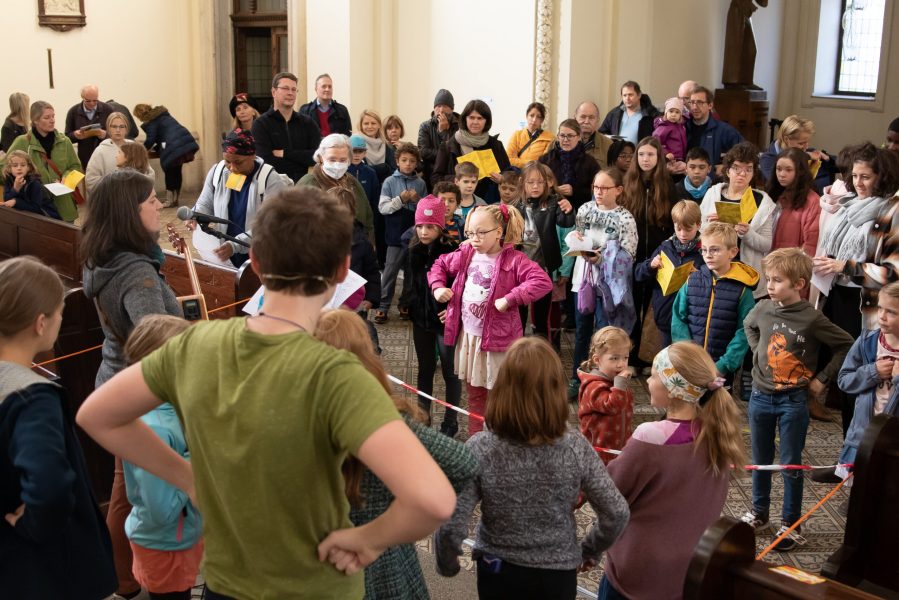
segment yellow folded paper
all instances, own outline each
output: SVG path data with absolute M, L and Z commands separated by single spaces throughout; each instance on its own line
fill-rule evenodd
M 66 173 L 61 182 L 61 183 L 70 189 L 74 190 L 84 177 L 84 174 L 75 170 L 73 170 Z
M 246 176 L 242 174 L 230 173 L 226 181 L 226 188 L 240 192 L 246 180 Z
M 740 206 L 741 218 L 740 222 L 748 224 L 754 216 L 758 210 L 752 188 L 748 187 L 741 198 Z
M 457 159 L 457 163 L 470 162 L 479 168 L 479 180 L 493 173 L 499 173 L 500 169 L 493 153 L 493 150 L 486 150 L 474 151 L 468 154 L 461 156 Z
M 676 268 L 669 258 L 664 252 L 660 252 L 659 255 L 662 265 L 657 272 L 656 278 L 661 288 L 663 295 L 667 296 L 679 290 L 687 280 L 691 272 L 695 270 L 694 265 L 692 261 L 683 264 Z
M 754 216 L 758 209 L 756 205 L 754 196 L 752 192 L 752 188 L 747 188 L 741 198 L 740 203 L 719 201 L 715 202 L 715 208 L 719 221 L 732 224 L 744 223 L 748 224 Z

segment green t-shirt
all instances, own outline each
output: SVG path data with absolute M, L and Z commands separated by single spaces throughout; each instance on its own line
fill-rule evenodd
M 303 332 L 267 336 L 247 330 L 244 318 L 198 323 L 141 362 L 145 382 L 157 397 L 174 405 L 182 421 L 188 442 L 206 543 L 204 577 L 213 591 L 240 599 L 361 598 L 363 594 L 363 573 L 348 577 L 317 557 L 317 545 L 333 530 L 352 526 L 340 467 L 348 451 L 354 453 L 375 430 L 400 417 L 388 395 L 352 354 L 329 347 Z

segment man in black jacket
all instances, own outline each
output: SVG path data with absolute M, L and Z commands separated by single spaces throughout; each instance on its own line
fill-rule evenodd
M 315 122 L 293 110 L 297 95 L 297 77 L 291 73 L 283 72 L 274 75 L 272 87 L 273 106 L 253 122 L 252 131 L 258 156 L 274 167 L 277 172 L 284 174 L 296 182 L 314 163 L 313 154 L 317 150 L 321 140 L 321 134 Z
M 621 137 L 630 141 L 636 145 L 643 138 L 652 135 L 653 127 L 653 119 L 661 114 L 652 104 L 648 95 L 642 94 L 639 84 L 633 81 L 626 81 L 621 88 L 622 103 L 608 113 L 599 129 L 601 133 Z
M 459 129 L 459 114 L 454 112 L 454 99 L 451 93 L 445 89 L 440 89 L 437 93 L 434 100 L 434 108 L 429 119 L 421 123 L 418 134 L 418 144 L 424 176 L 423 178 L 430 192 L 430 181 L 439 148 L 441 144 L 446 142 Z
M 93 85 L 86 85 L 81 90 L 82 102 L 71 107 L 67 113 L 65 125 L 65 133 L 72 143 L 78 146 L 77 153 L 82 165 L 86 167 L 94 150 L 107 135 L 106 128 L 106 120 L 113 110 L 107 103 L 98 100 L 99 94 L 97 86 Z M 95 126 L 89 130 L 83 129 L 89 126 Z
M 299 113 L 313 120 L 318 126 L 323 137 L 332 133 L 339 133 L 350 136 L 352 127 L 351 120 L 347 107 L 333 100 L 333 85 L 331 77 L 327 74 L 317 76 L 315 83 L 316 99 L 300 107 Z

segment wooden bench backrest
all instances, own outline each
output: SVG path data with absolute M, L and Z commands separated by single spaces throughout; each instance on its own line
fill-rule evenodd
M 9 208 L 0 208 L 0 260 L 22 255 L 34 255 L 57 271 L 60 276 L 73 283 L 79 283 L 82 278 L 82 267 L 78 255 L 81 233 L 80 228 L 65 222 L 30 213 Z

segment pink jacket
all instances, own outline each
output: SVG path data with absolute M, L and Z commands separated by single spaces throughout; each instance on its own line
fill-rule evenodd
M 819 222 L 821 211 L 820 198 L 814 190 L 809 190 L 804 208 L 796 210 L 783 206 L 773 234 L 771 250 L 782 248 L 798 247 L 803 249 L 808 256 L 812 257 L 816 255 L 819 233 Z
M 516 307 L 529 304 L 552 292 L 552 281 L 539 265 L 512 246 L 505 246 L 499 256 L 496 269 L 488 296 L 481 347 L 481 351 L 496 352 L 505 352 L 512 343 L 523 335 L 521 320 Z M 462 298 L 466 280 L 466 274 L 475 251 L 468 243 L 453 252 L 441 255 L 433 265 L 428 275 L 428 283 L 431 290 L 447 286 L 448 278 L 455 277 L 451 287 L 453 294 L 447 308 L 444 342 L 448 347 L 455 344 L 461 328 Z M 494 302 L 503 297 L 509 304 L 509 309 L 503 313 L 496 310 Z
M 665 154 L 669 153 L 674 154 L 675 160 L 684 161 L 687 149 L 687 143 L 685 126 L 682 118 L 680 123 L 672 123 L 661 116 L 654 119 L 654 129 L 652 135 L 659 140 L 663 148 Z

